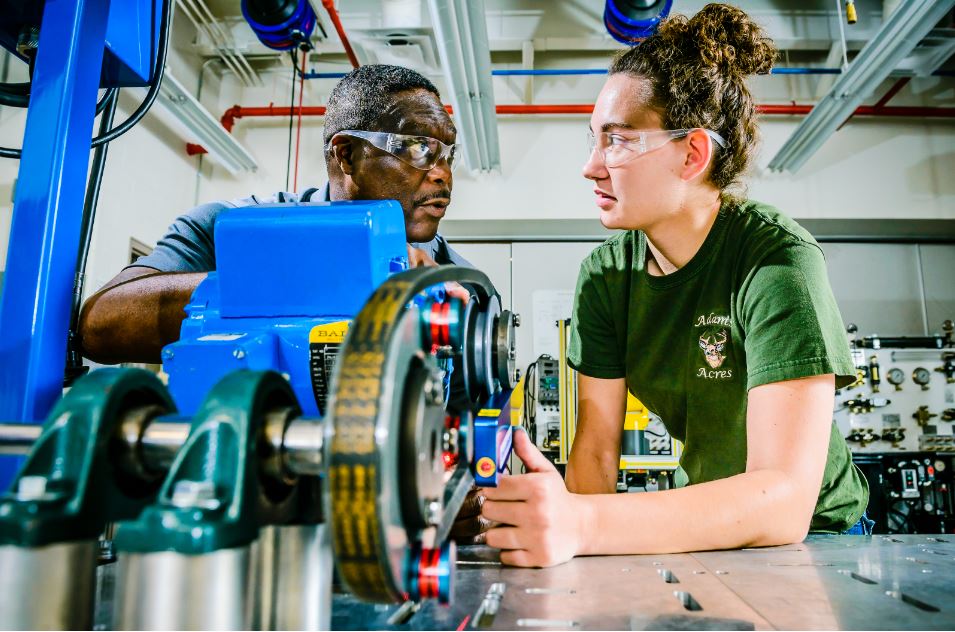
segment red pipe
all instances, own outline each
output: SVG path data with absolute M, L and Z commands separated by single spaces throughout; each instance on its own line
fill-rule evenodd
M 914 118 L 955 118 L 955 108 L 894 106 L 860 106 L 854 112 L 854 116 L 902 117 Z M 496 114 L 590 114 L 593 110 L 594 105 L 584 104 L 573 104 L 569 105 L 496 105 Z M 236 105 L 226 110 L 221 119 L 222 124 L 229 132 L 233 128 L 235 119 L 247 117 L 288 117 L 292 112 L 290 107 L 277 107 L 271 104 L 266 107 L 244 107 Z M 810 105 L 788 104 L 765 104 L 757 106 L 760 113 L 768 115 L 807 115 L 814 107 Z M 326 110 L 325 106 L 307 106 L 300 109 L 303 116 L 323 116 Z M 447 111 L 452 114 L 452 107 L 446 106 Z M 294 113 L 299 114 L 299 108 Z
M 909 83 L 911 77 L 903 77 L 896 81 L 893 85 L 874 106 L 876 108 L 884 108 L 892 98 L 894 98 L 903 87 Z
M 793 103 L 789 104 L 766 104 L 757 106 L 758 111 L 762 114 L 769 115 L 807 115 L 814 107 L 810 105 L 799 105 Z
M 347 37 L 337 11 L 334 5 L 334 0 L 322 0 L 322 4 L 328 13 L 331 20 L 339 36 L 345 50 L 347 57 L 354 68 L 358 68 L 360 65 Z
M 500 105 L 496 106 L 497 114 L 591 114 L 594 108 L 593 104 L 572 104 L 570 105 Z
M 285 106 L 275 106 L 271 103 L 267 107 L 242 107 L 237 105 L 227 109 L 221 117 L 220 122 L 227 131 L 231 132 L 234 125 L 235 119 L 249 117 L 289 117 L 292 113 L 292 108 Z M 323 116 L 326 110 L 325 106 L 307 106 L 295 109 L 295 113 L 304 116 Z

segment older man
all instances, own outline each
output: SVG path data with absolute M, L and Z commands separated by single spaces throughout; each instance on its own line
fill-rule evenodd
M 152 253 L 127 267 L 83 305 L 79 330 L 84 355 L 100 363 L 158 362 L 162 347 L 178 339 L 185 306 L 207 272 L 215 270 L 214 221 L 223 209 L 269 203 L 320 200 L 397 200 L 402 206 L 412 265 L 440 263 L 467 264 L 436 231 L 451 197 L 456 130 L 432 82 L 410 69 L 385 65 L 367 65 L 352 71 L 334 87 L 327 105 L 324 136 L 328 181 L 325 187 L 309 189 L 300 195 L 283 191 L 267 198 L 252 197 L 232 202 L 214 202 L 202 205 L 177 219 Z

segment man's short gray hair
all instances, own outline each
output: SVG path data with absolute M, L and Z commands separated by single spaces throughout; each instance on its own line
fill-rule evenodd
M 380 116 L 393 102 L 393 95 L 399 92 L 416 89 L 423 89 L 433 93 L 440 101 L 440 94 L 432 82 L 416 71 L 403 67 L 379 64 L 380 65 L 363 65 L 350 72 L 333 88 L 327 103 L 324 125 L 324 142 L 326 146 L 332 137 L 340 131 L 349 129 L 373 131 L 390 131 L 380 129 L 378 121 Z

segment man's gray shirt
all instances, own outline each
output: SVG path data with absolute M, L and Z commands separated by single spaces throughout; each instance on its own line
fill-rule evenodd
M 306 201 L 312 201 L 310 193 L 314 193 L 314 199 L 329 201 L 329 188 L 327 184 L 321 189 L 311 189 L 301 194 L 280 192 L 268 197 L 253 196 L 231 201 L 220 201 L 203 204 L 176 219 L 167 232 L 159 241 L 151 254 L 141 257 L 129 267 L 148 267 L 164 272 L 206 272 L 216 270 L 214 239 L 214 227 L 217 216 L 222 210 L 264 204 L 299 202 L 307 195 Z M 412 247 L 421 249 L 439 264 L 471 265 L 463 257 L 453 250 L 439 233 L 432 241 L 422 244 L 411 243 Z

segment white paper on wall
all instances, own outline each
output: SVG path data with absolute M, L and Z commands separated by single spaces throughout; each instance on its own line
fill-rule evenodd
M 533 352 L 535 358 L 543 354 L 547 354 L 555 358 L 559 358 L 559 332 L 556 324 L 558 320 L 571 318 L 574 299 L 574 290 L 535 290 L 532 294 L 533 327 L 534 343 Z

